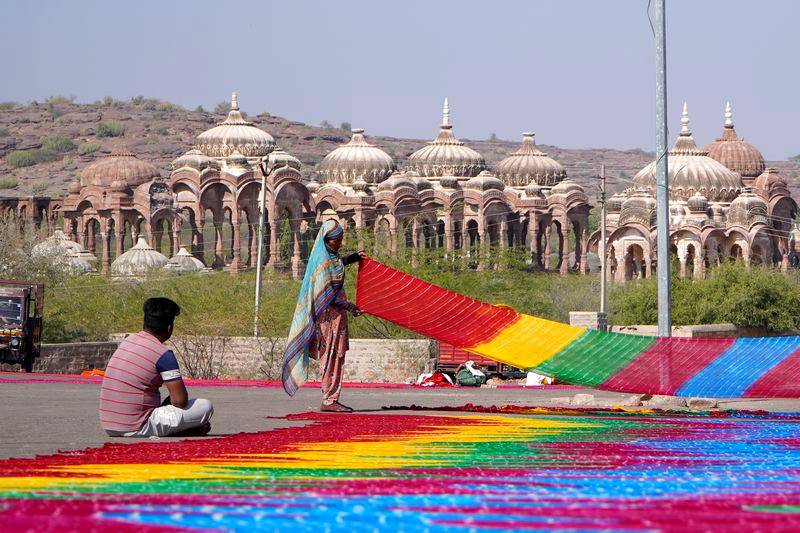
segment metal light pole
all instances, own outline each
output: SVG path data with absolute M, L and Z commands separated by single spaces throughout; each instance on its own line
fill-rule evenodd
M 606 184 L 605 167 L 602 163 L 600 174 L 601 185 L 600 186 L 600 200 L 601 212 L 600 231 L 599 252 L 601 260 L 600 310 L 598 314 L 598 325 L 600 330 L 604 331 L 608 331 L 607 308 L 607 265 L 606 236 Z
M 665 0 L 655 0 L 655 25 L 656 71 L 656 183 L 657 237 L 658 314 L 658 333 L 660 337 L 671 337 L 670 262 L 668 165 L 667 152 L 667 124 L 666 120 L 667 106 Z
M 259 332 L 259 321 L 263 268 L 265 227 L 266 197 L 268 182 L 268 177 L 271 172 L 269 154 L 260 161 L 259 165 L 262 175 L 260 196 L 259 217 L 257 258 L 254 315 L 254 323 L 253 336 L 258 338 Z

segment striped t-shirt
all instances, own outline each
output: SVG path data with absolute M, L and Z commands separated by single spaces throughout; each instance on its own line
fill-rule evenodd
M 152 412 L 161 402 L 159 388 L 164 382 L 182 379 L 174 353 L 150 333 L 142 331 L 128 336 L 121 343 L 110 359 L 105 371 L 105 376 L 102 383 L 99 412 L 101 425 L 105 430 L 113 432 L 130 432 L 140 429 Z

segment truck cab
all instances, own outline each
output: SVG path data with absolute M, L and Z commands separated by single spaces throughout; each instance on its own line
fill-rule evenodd
M 41 310 L 43 299 L 43 284 L 39 283 L 10 280 L 0 280 L 0 363 L 11 364 L 20 364 L 26 372 L 31 372 L 35 359 L 40 355 L 42 322 Z

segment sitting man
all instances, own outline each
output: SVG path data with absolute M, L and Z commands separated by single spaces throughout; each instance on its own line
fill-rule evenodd
M 110 436 L 135 437 L 204 435 L 210 431 L 210 419 L 213 414 L 213 408 L 210 401 L 203 399 L 189 399 L 175 355 L 164 343 L 171 337 L 175 318 L 180 312 L 179 306 L 169 298 L 149 298 L 143 305 L 144 316 L 143 331 L 130 335 L 123 340 L 109 361 L 102 384 L 99 412 L 101 425 Z M 161 403 L 159 387 L 164 383 L 170 395 Z

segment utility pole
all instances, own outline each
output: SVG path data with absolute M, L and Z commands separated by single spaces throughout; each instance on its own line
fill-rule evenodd
M 667 152 L 667 120 L 666 37 L 665 0 L 655 0 L 655 22 L 656 74 L 656 164 L 657 254 L 658 300 L 658 337 L 671 337 L 671 330 L 670 261 L 668 163 Z
M 602 331 L 608 331 L 607 306 L 607 265 L 606 236 L 606 184 L 605 167 L 602 163 L 600 173 L 600 196 L 599 201 L 601 208 L 600 235 L 599 246 L 599 253 L 601 260 L 600 310 L 598 317 L 598 328 Z
M 258 338 L 259 332 L 259 320 L 261 297 L 262 280 L 264 252 L 265 226 L 265 219 L 267 194 L 267 187 L 269 183 L 268 177 L 272 170 L 268 155 L 261 159 L 259 166 L 262 174 L 259 208 L 258 246 L 257 251 L 256 279 L 254 313 L 254 323 L 253 336 Z

